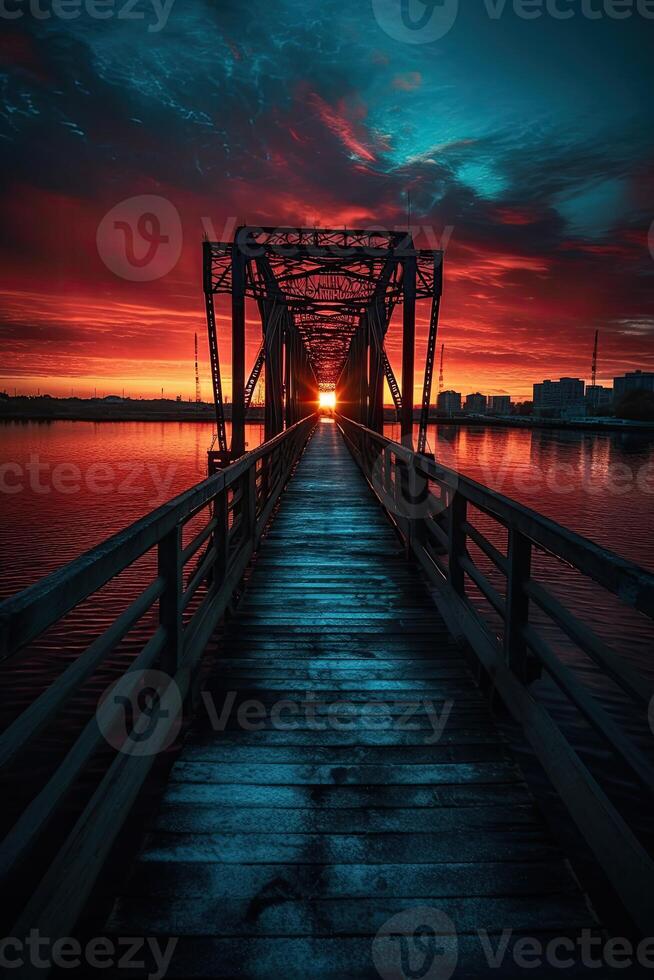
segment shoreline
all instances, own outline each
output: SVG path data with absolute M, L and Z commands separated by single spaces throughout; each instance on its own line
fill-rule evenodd
M 138 422 L 155 423 L 166 422 L 215 423 L 214 406 L 206 403 L 199 406 L 191 403 L 178 404 L 173 402 L 97 403 L 78 400 L 54 400 L 39 404 L 32 400 L 18 398 L 0 401 L 0 422 L 46 422 L 66 421 L 104 423 L 119 422 Z M 638 433 L 654 435 L 654 422 L 590 418 L 574 420 L 539 418 L 528 416 L 502 417 L 460 416 L 449 418 L 432 414 L 429 425 L 481 428 L 485 427 L 569 431 Z M 247 424 L 264 424 L 264 408 L 256 407 L 248 411 Z M 398 425 L 394 409 L 384 409 L 384 425 Z M 231 423 L 231 405 L 226 405 L 225 420 Z M 419 422 L 420 414 L 418 410 L 414 414 L 414 424 Z

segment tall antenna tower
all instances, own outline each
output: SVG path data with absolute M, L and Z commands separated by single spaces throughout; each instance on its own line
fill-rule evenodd
M 444 360 L 445 346 L 443 343 L 441 351 L 440 367 L 439 382 L 439 394 L 444 391 Z
M 195 367 L 195 400 L 196 404 L 201 404 L 201 393 L 199 373 L 198 354 L 198 336 L 195 332 L 194 339 Z
M 592 383 L 593 389 L 596 385 L 597 380 L 598 360 L 599 336 L 599 330 L 597 330 L 595 334 L 595 339 L 593 356 L 592 367 Z

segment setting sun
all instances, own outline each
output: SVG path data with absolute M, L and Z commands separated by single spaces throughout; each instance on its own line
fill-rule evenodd
M 319 407 L 322 409 L 334 409 L 336 405 L 336 396 L 335 391 L 321 391 L 319 394 Z

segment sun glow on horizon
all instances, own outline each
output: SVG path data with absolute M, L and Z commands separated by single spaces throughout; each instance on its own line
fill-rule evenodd
M 319 405 L 320 409 L 328 409 L 333 410 L 336 406 L 336 393 L 333 391 L 319 391 Z

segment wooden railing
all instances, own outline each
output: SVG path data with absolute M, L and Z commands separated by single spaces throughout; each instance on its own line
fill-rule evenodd
M 550 644 L 542 624 L 542 613 L 619 688 L 647 727 L 648 706 L 654 692 L 641 675 L 536 579 L 532 561 L 536 553 L 558 559 L 568 570 L 574 569 L 650 619 L 654 618 L 654 576 L 516 502 L 342 416 L 336 417 L 355 460 L 396 526 L 409 551 L 418 560 L 434 586 L 439 607 L 452 631 L 468 642 L 512 716 L 519 722 L 544 770 L 626 908 L 646 936 L 654 935 L 654 862 L 565 735 L 551 712 L 534 696 L 530 683 L 544 671 L 642 788 L 647 807 L 651 807 L 654 781 L 653 765 Z M 499 532 L 505 547 L 489 539 L 495 536 L 471 516 L 473 511 Z M 487 617 L 480 608 L 480 600 L 490 609 Z
M 16 761 L 35 739 L 60 718 L 73 697 L 145 617 L 155 613 L 151 635 L 120 680 L 121 699 L 106 699 L 88 723 L 59 765 L 13 826 L 0 851 L 0 874 L 5 883 L 34 848 L 83 771 L 125 709 L 125 699 L 134 700 L 141 693 L 144 673 L 154 668 L 170 682 L 157 691 L 151 712 L 143 712 L 136 724 L 136 741 L 119 750 L 20 917 L 13 934 L 19 937 L 38 927 L 45 936 L 65 936 L 76 922 L 121 827 L 148 774 L 159 748 L 168 745 L 171 727 L 179 724 L 180 706 L 192 690 L 204 650 L 240 582 L 277 501 L 316 423 L 312 415 L 10 600 L 0 603 L 0 661 L 29 657 L 29 644 L 117 576 L 150 552 L 153 579 L 104 632 L 0 736 L 0 769 Z M 152 737 L 144 754 L 139 747 L 138 738 L 146 724 Z

